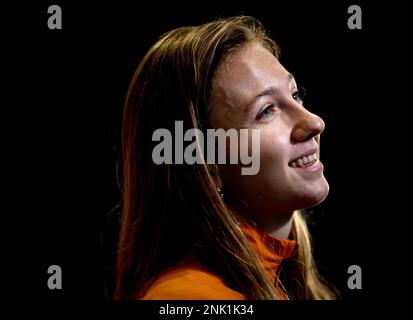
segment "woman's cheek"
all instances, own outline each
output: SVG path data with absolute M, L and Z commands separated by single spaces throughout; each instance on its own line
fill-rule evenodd
M 284 161 L 283 153 L 281 148 L 272 140 L 268 140 L 262 141 L 260 153 L 260 162 L 262 170 L 282 169 Z

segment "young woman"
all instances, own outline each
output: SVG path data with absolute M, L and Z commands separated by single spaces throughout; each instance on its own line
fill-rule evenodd
M 304 217 L 299 210 L 313 206 L 324 200 L 330 187 L 323 175 L 323 166 L 319 159 L 319 138 L 324 129 L 323 120 L 303 107 L 302 94 L 293 77 L 278 61 L 279 49 L 259 22 L 252 17 L 240 16 L 213 21 L 204 25 L 179 28 L 166 33 L 155 43 L 142 60 L 131 82 L 125 105 L 122 137 L 123 159 L 123 209 L 117 262 L 116 299 L 335 299 L 335 295 L 318 273 L 312 255 L 312 245 Z M 208 129 L 259 131 L 259 170 L 254 174 L 242 174 L 243 163 L 228 161 L 220 161 L 189 164 L 184 162 L 154 163 L 153 152 L 160 141 L 154 141 L 154 132 L 161 127 L 174 133 L 177 123 L 182 124 L 184 132 L 194 127 L 206 134 Z M 174 148 L 184 142 L 183 149 L 190 142 L 173 141 Z M 198 134 L 195 141 L 202 145 Z

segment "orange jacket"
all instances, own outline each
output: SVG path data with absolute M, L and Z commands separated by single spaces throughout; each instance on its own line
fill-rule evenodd
M 163 271 L 147 291 L 141 299 L 148 300 L 246 300 L 246 298 L 242 293 L 235 291 L 227 286 L 223 279 L 212 272 L 193 257 L 189 255 L 178 264 Z M 279 271 L 278 268 L 282 261 L 290 257 L 297 252 L 298 245 L 295 240 L 280 240 L 249 225 L 243 224 L 241 228 L 249 241 L 262 259 L 264 267 L 273 284 L 275 280 L 275 274 Z

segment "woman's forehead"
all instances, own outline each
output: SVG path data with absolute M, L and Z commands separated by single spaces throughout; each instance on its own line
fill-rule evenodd
M 258 43 L 249 43 L 232 54 L 231 57 L 218 72 L 213 92 L 218 95 L 225 96 L 225 100 L 234 100 L 234 102 L 251 98 L 268 88 L 280 89 L 284 87 L 289 87 L 291 83 L 291 75 L 270 52 Z

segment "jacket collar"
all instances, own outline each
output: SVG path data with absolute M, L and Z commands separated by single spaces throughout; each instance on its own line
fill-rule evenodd
M 275 283 L 275 274 L 279 275 L 280 270 L 280 265 L 283 261 L 296 258 L 298 250 L 298 245 L 296 240 L 284 239 L 279 239 L 258 229 L 250 224 L 245 223 L 241 223 L 240 226 L 242 230 L 256 252 L 258 256 L 262 261 L 263 266 L 271 280 L 277 287 L 279 283 Z

